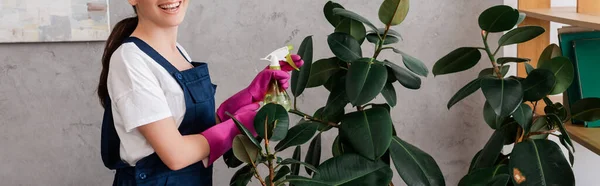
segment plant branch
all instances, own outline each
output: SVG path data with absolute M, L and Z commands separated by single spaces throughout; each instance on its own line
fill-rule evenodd
M 294 110 L 297 110 L 297 98 L 295 95 L 294 100 L 294 105 L 293 106 Z
M 377 59 L 377 58 L 380 53 L 382 49 L 382 46 L 386 38 L 386 37 L 391 25 L 390 24 L 386 24 L 385 30 L 383 36 L 380 41 L 380 43 L 379 41 L 376 48 L 376 52 L 374 54 L 373 58 L 376 59 Z
M 495 61 L 495 54 L 492 54 L 489 48 L 488 41 L 487 43 L 487 38 L 489 34 L 488 32 L 484 31 L 482 31 L 482 38 L 484 43 L 485 49 L 485 50 L 490 60 L 493 67 L 494 71 L 499 79 L 502 79 L 502 75 L 498 66 Z
M 289 112 L 297 115 L 303 117 L 303 118 L 308 120 L 317 122 L 328 125 L 334 127 L 339 127 L 339 124 L 331 122 L 327 122 L 314 117 L 304 113 L 298 110 L 292 109 L 294 110 L 290 110 Z
M 271 182 L 271 186 L 274 186 L 274 172 L 273 163 L 273 159 L 270 158 L 269 146 L 269 142 L 268 139 L 265 139 L 265 148 L 267 152 L 268 165 L 269 171 L 269 178 Z
M 261 177 L 255 167 L 255 172 L 254 177 L 258 179 L 263 186 L 267 186 L 267 185 L 263 179 Z

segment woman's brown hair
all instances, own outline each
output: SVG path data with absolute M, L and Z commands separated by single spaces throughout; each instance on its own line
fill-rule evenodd
M 138 22 L 137 12 L 135 6 L 133 6 L 134 11 L 137 16 L 124 19 L 117 23 L 114 27 L 110 35 L 107 40 L 102 58 L 102 69 L 98 86 L 97 92 L 100 102 L 103 107 L 106 107 L 105 102 L 108 97 L 107 81 L 110 62 L 111 57 L 113 54 L 126 38 L 128 38 L 133 32 L 137 26 Z

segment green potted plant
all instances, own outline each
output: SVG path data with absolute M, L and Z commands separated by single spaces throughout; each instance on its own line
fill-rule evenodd
M 482 106 L 484 119 L 491 129 L 495 130 L 487 143 L 473 158 L 468 173 L 460 181 L 460 185 L 576 185 L 571 167 L 575 158 L 571 155 L 574 151 L 572 142 L 565 128 L 565 123 L 573 118 L 585 121 L 600 120 L 600 98 L 587 98 L 574 103 L 570 109 L 559 103 L 553 103 L 547 96 L 565 92 L 572 82 L 574 77 L 573 67 L 568 58 L 561 56 L 561 50 L 554 44 L 548 46 L 540 56 L 537 68 L 529 64 L 530 59 L 511 57 L 498 57 L 497 53 L 503 46 L 526 42 L 537 37 L 546 31 L 540 26 L 523 26 L 514 28 L 524 20 L 526 15 L 509 6 L 499 5 L 490 8 L 481 13 L 478 20 L 484 47 L 461 47 L 451 52 L 437 61 L 431 72 L 436 76 L 460 72 L 474 67 L 481 59 L 481 52 L 485 53 L 491 63 L 490 68 L 483 69 L 476 78 L 462 88 L 448 101 L 447 108 L 449 109 L 458 102 L 481 89 L 486 101 Z M 506 78 L 510 63 L 524 63 L 528 74 L 526 78 L 511 76 Z M 501 32 L 508 31 L 500 37 L 496 48 L 491 48 L 488 42 L 488 35 Z M 560 142 L 569 151 L 569 162 L 565 157 L 560 148 L 556 143 L 548 139 L 549 135 L 557 136 Z M 535 114 L 534 109 L 541 101 L 546 104 L 543 114 Z M 504 145 L 514 145 L 511 152 L 502 152 Z
M 334 26 L 333 32 L 326 38 L 333 57 L 317 60 L 313 63 L 313 41 L 311 36 L 305 37 L 297 53 L 303 57 L 306 64 L 292 74 L 291 91 L 294 96 L 294 106 L 288 113 L 281 105 L 268 104 L 259 110 L 254 125 L 259 137 L 255 138 L 238 122 L 238 127 L 244 132 L 235 139 L 232 152 L 225 155 L 225 161 L 229 167 L 237 167 L 243 165 L 231 179 L 231 185 L 246 185 L 253 177 L 265 186 L 286 185 L 390 185 L 394 172 L 391 167 L 392 162 L 397 172 L 408 185 L 445 185 L 443 176 L 435 160 L 428 154 L 398 137 L 395 133 L 390 111 L 398 102 L 394 86 L 395 82 L 409 89 L 419 89 L 422 81 L 417 75 L 426 77 L 429 71 L 421 61 L 391 46 L 401 40 L 400 34 L 390 28 L 401 23 L 408 13 L 409 0 L 384 0 L 379 10 L 379 18 L 385 27 L 380 28 L 358 14 L 346 9 L 340 4 L 328 0 L 323 9 L 325 18 Z M 301 95 L 306 88 L 312 88 L 324 86 L 329 92 L 327 103 L 311 115 L 301 111 L 296 104 L 296 98 Z M 321 161 L 321 137 L 322 133 L 333 133 L 338 134 L 332 145 L 333 157 Z M 408 70 L 390 61 L 377 59 L 380 53 L 387 50 L 400 54 Z M 375 45 L 375 51 L 367 57 L 361 47 L 365 40 Z M 289 113 L 302 117 L 299 123 L 289 127 Z M 278 152 L 294 149 L 293 157 L 280 157 Z M 370 103 L 379 94 L 383 95 L 387 103 Z M 305 158 L 301 157 L 301 145 L 310 142 Z M 261 166 L 269 170 L 267 175 L 261 175 L 257 170 Z M 304 170 L 312 177 L 300 176 L 300 166 L 305 166 Z M 353 106 L 353 110 L 344 110 L 349 103 Z

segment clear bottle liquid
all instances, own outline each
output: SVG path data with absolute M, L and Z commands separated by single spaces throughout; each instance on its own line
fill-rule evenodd
M 289 96 L 286 91 L 279 86 L 278 82 L 272 79 L 270 83 L 263 102 L 263 105 L 270 103 L 278 104 L 282 106 L 288 111 L 292 108 L 291 102 Z

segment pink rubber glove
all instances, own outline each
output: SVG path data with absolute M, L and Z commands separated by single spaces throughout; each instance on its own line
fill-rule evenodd
M 276 79 L 283 89 L 287 89 L 289 86 L 289 82 L 290 76 L 289 71 L 294 70 L 286 61 L 280 61 L 281 70 L 271 70 L 267 67 L 257 75 L 249 86 L 234 95 L 226 100 L 221 104 L 217 110 L 217 115 L 222 122 L 230 118 L 224 112 L 228 112 L 232 113 L 237 111 L 241 107 L 248 104 L 261 101 L 263 100 L 269 85 L 271 78 Z M 304 63 L 300 56 L 295 54 L 290 56 L 299 69 Z
M 234 137 L 241 133 L 232 119 L 229 119 L 208 129 L 201 133 L 208 141 L 210 150 L 209 155 L 210 156 L 203 161 L 205 167 L 211 166 L 210 165 L 225 153 L 231 149 Z M 258 103 L 253 103 L 240 108 L 233 116 L 239 121 L 240 121 L 256 138 L 257 134 L 254 128 L 254 118 L 260 106 Z

